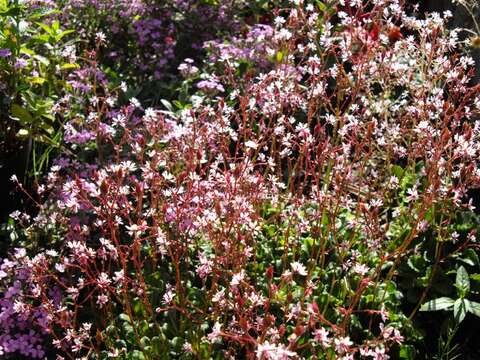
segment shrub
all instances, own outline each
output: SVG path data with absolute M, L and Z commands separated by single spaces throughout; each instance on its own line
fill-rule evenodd
M 143 359 L 174 358 L 342 359 L 391 357 L 410 359 L 426 356 L 419 345 L 424 324 L 416 311 L 429 309 L 437 295 L 454 296 L 453 275 L 462 280 L 461 299 L 466 297 L 465 273 L 478 264 L 476 230 L 478 224 L 468 192 L 479 185 L 479 91 L 470 83 L 472 60 L 461 54 L 456 32 L 444 28 L 449 15 L 431 14 L 424 21 L 407 15 L 398 0 L 379 0 L 369 3 L 341 0 L 312 5 L 298 0 L 277 11 L 271 27 L 257 26 L 229 42 L 210 43 L 210 54 L 201 70 L 191 72 L 194 63 L 188 60 L 181 68 L 186 76 L 182 102 L 162 101 L 167 110 L 145 108 L 134 98 L 122 106 L 108 100 L 117 95 L 104 84 L 92 89 L 86 121 L 72 122 L 69 132 L 86 135 L 70 137 L 71 151 L 56 161 L 38 195 L 39 213 L 30 221 L 26 215 L 15 214 L 19 228 L 17 246 L 25 245 L 38 254 L 30 259 L 23 250 L 1 264 L 4 289 L 25 289 L 13 297 L 2 296 L 7 318 L 12 318 L 12 311 L 33 315 L 24 320 L 48 333 L 56 352 L 68 357 Z M 10 324 L 6 329 L 10 337 L 22 337 L 22 324 Z M 465 303 L 454 311 L 457 324 L 466 316 Z M 259 28 L 266 36 L 253 38 Z M 4 352 L 18 351 L 2 344 Z
M 1 1 L 0 6 L 0 73 L 1 77 L 0 92 L 2 109 L 0 131 L 2 152 L 8 154 L 19 151 L 18 143 L 28 139 L 25 148 L 26 158 L 22 168 L 27 171 L 31 168 L 34 175 L 38 177 L 47 167 L 49 156 L 54 149 L 58 149 L 61 145 L 62 134 L 60 126 L 64 118 L 51 110 L 62 97 L 69 93 L 67 79 L 72 70 L 78 67 L 74 43 L 67 38 L 74 30 L 61 28 L 59 21 L 49 19 L 52 10 L 38 2 L 30 6 L 16 1 Z

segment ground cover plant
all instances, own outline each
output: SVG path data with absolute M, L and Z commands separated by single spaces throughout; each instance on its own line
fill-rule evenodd
M 10 179 L 29 205 L 12 213 L 4 229 L 8 236 L 8 252 L 0 262 L 0 356 L 7 358 L 98 359 L 476 359 L 479 353 L 475 336 L 480 326 L 480 278 L 477 234 L 479 223 L 474 197 L 480 184 L 480 88 L 472 82 L 475 64 L 459 29 L 448 29 L 451 12 L 423 14 L 401 0 L 261 1 L 244 2 L 186 1 L 91 2 L 75 1 L 0 2 L 2 25 L 0 57 L 3 97 L 8 99 L 5 131 L 38 143 L 47 138 L 52 140 L 41 148 L 41 167 L 34 165 L 32 175 Z

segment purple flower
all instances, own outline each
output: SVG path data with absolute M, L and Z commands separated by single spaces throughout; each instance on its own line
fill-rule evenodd
M 10 49 L 9 49 L 3 48 L 5 49 L 0 49 L 0 57 L 6 58 L 7 57 L 11 56 L 11 54 L 12 54 Z
M 224 87 L 221 84 L 214 80 L 203 80 L 198 83 L 197 82 L 197 87 L 202 90 L 207 91 L 212 91 L 212 90 L 221 92 L 225 91 Z
M 15 69 L 20 69 L 25 68 L 28 64 L 27 60 L 19 58 L 18 60 L 17 58 L 15 65 Z

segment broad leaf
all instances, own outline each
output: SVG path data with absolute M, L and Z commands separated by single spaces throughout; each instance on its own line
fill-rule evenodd
M 463 298 L 466 296 L 470 289 L 470 282 L 468 273 L 464 267 L 460 266 L 457 271 L 456 280 L 456 284 L 455 284 L 458 291 L 459 296 Z
M 48 25 L 44 23 L 37 22 L 36 24 L 40 27 L 46 32 L 50 35 L 52 35 L 54 33 L 52 28 Z
M 62 70 L 66 70 L 77 69 L 80 67 L 78 64 L 74 63 L 64 63 L 66 64 L 61 65 L 60 69 Z
M 420 311 L 431 311 L 446 310 L 450 308 L 454 305 L 455 301 L 453 299 L 446 297 L 442 297 L 430 301 L 426 303 L 421 306 Z
M 469 305 L 469 309 L 467 310 L 473 314 L 479 317 L 480 317 L 480 303 L 472 301 L 466 300 L 465 300 L 468 304 Z
M 13 117 L 21 121 L 20 122 L 24 123 L 29 124 L 33 122 L 33 118 L 29 111 L 17 104 L 12 104 L 11 107 L 11 113 Z
M 23 128 L 21 129 L 17 132 L 17 136 L 20 137 L 26 137 L 30 134 L 29 133 L 28 129 Z
M 465 300 L 463 299 L 457 299 L 454 304 L 454 315 L 455 321 L 459 324 L 462 322 L 466 315 L 467 311 L 467 304 Z

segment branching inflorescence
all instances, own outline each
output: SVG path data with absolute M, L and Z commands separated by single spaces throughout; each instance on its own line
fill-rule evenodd
M 400 0 L 337 1 L 318 6 L 298 0 L 278 11 L 272 25 L 258 25 L 228 43 L 210 42 L 205 46 L 210 55 L 200 75 L 199 91 L 191 105 L 177 112 L 142 107 L 135 99 L 123 106 L 113 105 L 114 94 L 98 85 L 86 121 L 66 125 L 72 154 L 59 158 L 37 198 L 40 213 L 31 219 L 16 213 L 17 221 L 25 224 L 26 234 L 40 234 L 52 244 L 31 258 L 22 248 L 1 263 L 0 284 L 6 291 L 1 297 L 0 350 L 42 358 L 41 337 L 53 340 L 55 351 L 67 358 L 122 356 L 134 351 L 149 359 L 167 358 L 175 353 L 194 358 L 236 358 L 281 359 L 294 358 L 345 359 L 361 358 L 386 359 L 412 333 L 410 314 L 403 315 L 395 280 L 404 261 L 425 246 L 435 247 L 433 262 L 439 266 L 460 251 L 476 247 L 474 231 L 455 232 L 453 226 L 459 213 L 473 209 L 467 193 L 479 185 L 480 122 L 475 118 L 480 110 L 479 88 L 470 84 L 472 59 L 459 53 L 457 33 L 444 27 L 449 15 L 430 14 L 423 20 L 407 15 Z M 197 76 L 198 69 L 189 61 L 182 66 L 186 77 Z

